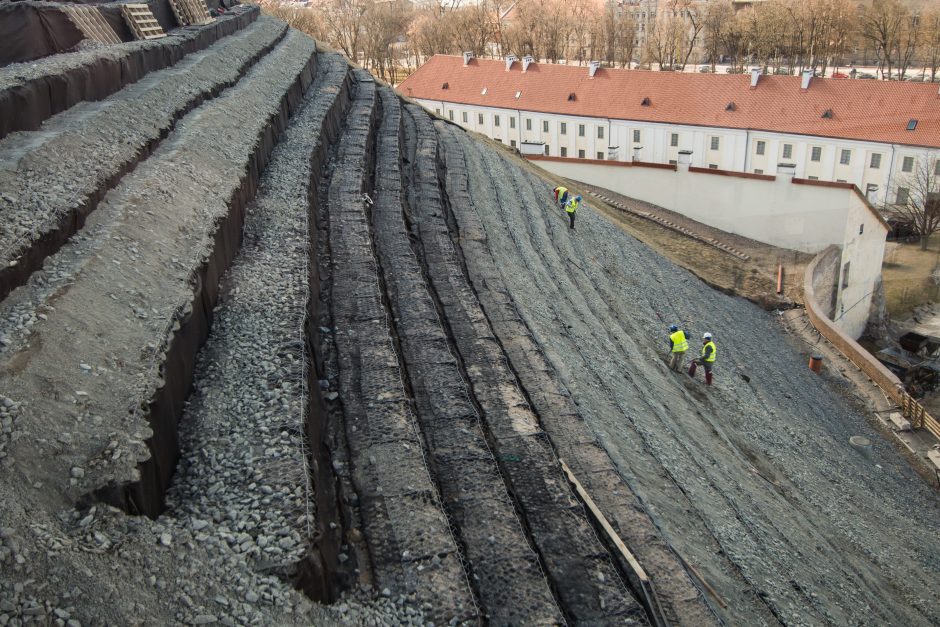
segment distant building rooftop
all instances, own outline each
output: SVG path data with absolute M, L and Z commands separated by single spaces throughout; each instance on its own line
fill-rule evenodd
M 812 78 L 807 89 L 801 88 L 803 77 L 761 75 L 754 87 L 752 74 L 734 75 L 664 72 L 601 68 L 590 78 L 588 67 L 531 62 L 524 73 L 518 60 L 507 71 L 504 59 L 472 59 L 466 66 L 461 56 L 436 55 L 400 84 L 399 91 L 409 97 L 474 105 L 566 115 L 756 130 L 940 148 L 940 95 L 937 84 L 867 80 Z M 908 130 L 912 119 L 919 120 L 913 129 Z

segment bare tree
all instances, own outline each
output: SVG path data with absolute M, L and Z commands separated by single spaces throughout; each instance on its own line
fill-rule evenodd
M 860 14 L 861 35 L 873 45 L 883 78 L 892 79 L 896 70 L 898 79 L 903 79 L 916 51 L 920 32 L 920 17 L 918 12 L 912 11 L 908 5 L 898 0 L 873 0 L 870 6 L 863 7 Z
M 921 23 L 924 35 L 922 39 L 922 55 L 926 67 L 930 72 L 930 81 L 936 81 L 940 70 L 940 4 L 935 4 L 921 16 Z
M 930 236 L 940 228 L 940 167 L 938 159 L 940 153 L 931 150 L 924 158 L 916 159 L 912 172 L 899 177 L 893 189 L 896 201 L 886 210 L 908 224 L 920 238 L 921 249 L 926 250 Z

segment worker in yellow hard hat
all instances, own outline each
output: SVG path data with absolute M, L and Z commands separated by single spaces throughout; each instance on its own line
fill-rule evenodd
M 688 374 L 694 378 L 697 366 L 702 365 L 705 370 L 705 379 L 706 385 L 712 385 L 712 369 L 717 357 L 717 348 L 715 344 L 711 333 L 707 332 L 703 334 L 703 345 L 700 357 L 691 363 Z
M 567 202 L 565 209 L 570 221 L 569 227 L 573 230 L 575 221 L 575 214 L 580 207 L 582 202 L 582 197 L 579 194 Z

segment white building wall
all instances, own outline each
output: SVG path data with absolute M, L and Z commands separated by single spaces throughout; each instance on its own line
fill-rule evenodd
M 559 176 L 601 187 L 675 211 L 710 226 L 776 246 L 814 253 L 834 244 L 842 248 L 839 290 L 837 294 L 835 322 L 853 337 L 860 337 L 867 322 L 872 294 L 881 271 L 887 229 L 854 189 L 795 183 L 788 177 L 782 175 L 771 181 L 764 179 L 713 175 L 709 173 L 646 167 L 629 167 L 572 161 L 538 160 L 536 164 Z M 847 282 L 842 275 L 846 263 L 850 263 Z
M 438 101 L 418 100 L 420 104 L 449 120 L 449 111 L 454 111 L 454 122 L 510 145 L 512 141 L 545 142 L 550 156 L 565 156 L 576 159 L 583 149 L 585 158 L 596 159 L 599 151 L 607 158 L 607 146 L 619 146 L 619 161 L 633 161 L 635 145 L 643 146 L 638 158 L 642 161 L 660 164 L 678 160 L 678 150 L 692 150 L 692 166 L 768 174 L 777 174 L 777 164 L 784 162 L 796 164 L 796 177 L 853 183 L 865 194 L 874 185 L 878 190 L 868 199 L 877 204 L 895 201 L 897 180 L 903 180 L 902 166 L 905 155 L 925 160 L 937 152 L 924 148 L 833 138 L 722 128 L 570 116 L 486 107 L 470 106 Z M 841 150 L 850 150 L 850 164 L 840 164 Z M 501 114 L 501 127 L 494 133 L 493 114 Z M 871 155 L 881 154 L 879 168 L 871 168 Z M 757 141 L 765 141 L 765 155 L 756 155 Z M 607 127 L 604 140 L 596 138 L 597 126 Z M 820 162 L 812 161 L 812 147 L 820 148 Z M 719 149 L 713 152 L 710 140 L 713 136 L 719 138 Z M 517 117 L 517 129 L 509 128 L 509 115 Z M 585 124 L 586 132 L 583 138 L 578 136 L 578 124 Z M 671 146 L 672 133 L 679 134 L 679 146 Z M 526 118 L 532 119 L 532 131 L 525 130 Z M 542 121 L 549 121 L 549 132 L 543 132 Z M 634 131 L 640 131 L 640 142 L 634 142 Z M 468 113 L 468 123 L 461 121 L 464 110 Z M 567 124 L 567 133 L 561 134 L 561 123 Z M 484 122 L 480 125 L 477 115 L 484 113 Z M 786 145 L 790 146 L 790 157 L 785 156 Z

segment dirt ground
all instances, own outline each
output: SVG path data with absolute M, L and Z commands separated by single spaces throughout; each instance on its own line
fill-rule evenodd
M 922 250 L 917 242 L 907 243 L 889 242 L 886 247 L 883 269 L 883 281 L 885 288 L 887 314 L 897 320 L 906 318 L 914 308 L 932 301 L 937 301 L 940 296 L 940 287 L 932 277 L 940 261 L 940 237 L 934 237 L 929 244 L 927 250 Z

